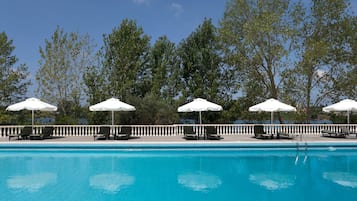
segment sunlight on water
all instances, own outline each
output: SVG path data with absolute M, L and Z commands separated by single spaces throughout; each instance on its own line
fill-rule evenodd
M 76 201 L 80 200 L 91 201 L 115 201 L 119 200 L 132 201 L 180 201 L 184 200 L 209 201 L 225 200 L 223 201 L 272 200 L 276 201 L 295 200 L 314 201 L 319 200 L 340 201 L 340 195 L 344 195 L 344 201 L 355 200 L 357 193 L 357 150 L 342 150 L 338 148 L 331 152 L 327 147 L 325 150 L 310 150 L 298 153 L 295 149 L 287 150 L 252 150 L 248 151 L 236 150 L 136 150 L 127 151 L 111 150 L 102 151 L 98 150 L 84 151 L 46 151 L 26 152 L 11 150 L 0 152 L 0 201 L 17 201 L 21 200 L 32 201 Z
M 222 183 L 222 182 L 219 177 L 216 176 L 211 174 L 200 172 L 192 172 L 194 173 L 190 173 L 179 175 L 178 176 L 178 183 L 194 191 L 198 191 L 207 192 L 211 189 L 214 189 L 219 187 Z
M 91 187 L 104 190 L 105 192 L 109 192 L 114 193 L 119 191 L 124 188 L 133 184 L 135 180 L 133 176 L 128 175 L 124 174 L 111 173 L 109 174 L 101 174 L 95 175 L 90 177 L 89 184 Z
M 11 189 L 23 190 L 27 191 L 32 192 L 38 191 L 45 187 L 45 186 L 57 183 L 57 175 L 53 173 L 33 173 L 35 174 L 27 175 L 22 175 L 10 176 L 8 180 L 7 181 L 7 186 Z

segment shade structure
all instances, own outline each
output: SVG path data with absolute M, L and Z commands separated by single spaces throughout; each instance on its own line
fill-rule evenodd
M 287 104 L 281 102 L 275 99 L 272 98 L 253 106 L 249 107 L 249 111 L 256 112 L 270 112 L 271 114 L 271 123 L 273 123 L 273 113 L 276 112 L 282 112 L 280 111 L 287 112 L 296 111 L 296 108 Z
M 34 124 L 34 111 L 38 110 L 39 111 L 56 111 L 57 109 L 57 107 L 42 101 L 40 99 L 34 98 L 29 98 L 24 101 L 11 105 L 6 108 L 6 110 L 11 111 L 29 110 L 32 111 L 32 127 Z
M 117 111 L 134 111 L 136 110 L 134 106 L 128 104 L 123 102 L 116 98 L 111 98 L 104 101 L 91 106 L 89 108 L 90 111 L 111 111 L 112 115 L 112 125 L 114 125 L 114 112 Z
M 350 119 L 349 116 L 350 112 L 357 112 L 357 101 L 356 101 L 349 99 L 345 99 L 341 101 L 331 105 L 327 106 L 322 109 L 325 112 L 347 112 L 347 120 L 348 124 L 350 123 Z
M 199 119 L 200 125 L 202 122 L 202 117 L 201 112 L 204 111 L 219 111 L 223 110 L 222 106 L 219 105 L 208 101 L 204 99 L 200 98 L 196 98 L 191 102 L 179 107 L 178 110 L 178 112 L 199 112 Z

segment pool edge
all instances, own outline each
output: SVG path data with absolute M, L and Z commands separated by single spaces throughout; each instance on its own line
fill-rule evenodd
M 350 142 L 346 141 L 337 142 L 335 141 L 313 142 L 303 141 L 292 141 L 290 142 L 129 142 L 119 143 L 97 142 L 48 142 L 44 143 L 32 142 L 0 142 L 0 149 L 70 149 L 173 149 L 188 148 L 197 149 L 234 148 L 304 148 L 323 148 L 336 147 L 357 148 L 357 141 Z

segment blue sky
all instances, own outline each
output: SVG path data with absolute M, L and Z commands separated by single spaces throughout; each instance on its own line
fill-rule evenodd
M 227 0 L 55 0 L 0 0 L 1 4 L 0 9 L 0 32 L 5 32 L 9 38 L 13 40 L 13 44 L 16 48 L 13 53 L 19 58 L 19 63 L 26 63 L 29 68 L 31 75 L 33 84 L 36 84 L 34 78 L 38 69 L 39 53 L 39 46 L 44 47 L 44 43 L 45 39 L 49 39 L 58 25 L 66 32 L 77 32 L 81 34 L 88 33 L 98 46 L 102 45 L 103 34 L 108 34 L 112 32 L 113 28 L 118 27 L 123 19 L 127 18 L 136 20 L 138 26 L 141 26 L 146 34 L 150 36 L 152 44 L 159 36 L 165 35 L 173 42 L 178 43 L 185 38 L 201 24 L 204 18 L 211 18 L 214 24 L 218 24 L 218 20 L 222 18 L 225 8 Z M 34 86 L 30 88 L 28 96 L 34 96 Z

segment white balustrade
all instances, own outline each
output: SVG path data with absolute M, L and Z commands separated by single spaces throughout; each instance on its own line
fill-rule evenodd
M 254 135 L 254 124 L 176 124 L 174 125 L 130 125 L 132 128 L 132 136 L 172 136 L 183 135 L 184 126 L 193 126 L 196 132 L 203 134 L 205 126 L 215 126 L 219 135 Z M 357 133 L 357 124 L 282 124 L 263 124 L 264 128 L 267 133 L 274 133 L 281 132 L 304 135 L 320 135 L 322 130 L 338 131 L 342 127 L 348 127 L 351 132 Z M 111 134 L 118 133 L 120 130 L 121 126 L 129 126 L 127 125 L 53 125 L 38 125 L 34 126 L 34 133 L 39 133 L 44 126 L 54 126 L 54 136 L 92 136 L 98 132 L 101 126 L 111 126 Z M 6 137 L 9 135 L 19 133 L 24 126 L 0 126 L 0 137 Z

